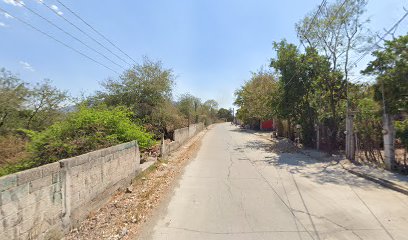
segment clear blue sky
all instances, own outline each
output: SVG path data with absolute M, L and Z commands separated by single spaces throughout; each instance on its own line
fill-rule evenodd
M 78 1 L 60 0 L 80 15 L 137 61 L 141 61 L 142 56 L 146 55 L 155 60 L 162 60 L 165 66 L 173 69 L 177 77 L 174 96 L 187 92 L 204 99 L 216 99 L 223 108 L 232 106 L 234 90 L 249 78 L 250 72 L 258 69 L 274 56 L 272 42 L 285 38 L 291 42 L 298 43 L 293 25 L 319 4 L 321 0 L 260 0 L 256 1 L 228 0 L 180 0 L 176 1 L 160 0 L 145 1 L 137 0 L 120 1 L 116 0 L 94 0 Z M 2 14 L 0 18 L 0 66 L 17 74 L 27 82 L 34 83 L 46 78 L 51 79 L 57 87 L 68 90 L 74 97 L 83 92 L 89 95 L 100 88 L 99 82 L 116 75 L 109 71 L 9 17 Z M 408 7 L 408 0 L 371 0 L 368 5 L 367 14 L 371 19 L 370 27 L 374 31 L 380 31 L 389 27 L 404 14 L 403 6 Z M 0 7 L 40 28 L 50 34 L 114 68 L 115 66 L 87 49 L 22 7 L 14 6 L 13 0 L 1 0 Z M 55 14 L 35 0 L 24 0 L 25 4 L 99 50 L 104 50 L 59 18 Z M 63 16 L 79 24 L 77 20 L 54 0 L 43 0 L 49 5 L 55 5 Z M 404 20 L 397 33 L 408 33 L 408 21 Z M 366 64 L 367 59 L 360 64 Z

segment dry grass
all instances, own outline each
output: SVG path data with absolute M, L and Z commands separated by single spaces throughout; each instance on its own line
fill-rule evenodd
M 7 165 L 14 164 L 20 162 L 20 161 L 25 159 L 28 155 L 26 148 L 27 141 L 21 137 L 20 136 L 12 135 L 7 135 L 3 136 L 0 136 L 0 167 Z
M 376 150 L 374 151 L 374 155 L 369 158 L 367 158 L 362 150 L 356 153 L 356 161 L 362 164 L 365 164 L 384 168 L 385 163 L 381 159 L 385 158 L 384 150 L 380 149 L 382 150 Z M 403 173 L 407 174 L 408 163 L 408 159 L 405 158 L 405 149 L 400 147 L 396 147 L 395 150 L 395 160 L 397 165 L 395 170 L 400 172 Z

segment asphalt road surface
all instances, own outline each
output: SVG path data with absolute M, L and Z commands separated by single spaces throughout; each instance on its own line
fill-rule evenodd
M 271 142 L 253 134 L 243 131 L 227 123 L 216 125 L 206 133 L 196 157 L 187 166 L 172 194 L 147 227 L 141 239 L 175 240 L 256 239 L 317 239 L 408 239 L 408 196 L 382 187 L 376 184 L 348 173 L 335 163 L 322 163 L 299 153 L 281 152 L 275 150 Z

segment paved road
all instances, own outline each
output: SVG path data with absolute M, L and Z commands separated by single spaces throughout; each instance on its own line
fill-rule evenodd
M 170 240 L 199 239 L 211 240 L 216 239 L 339 239 L 408 239 L 408 196 L 384 188 L 376 184 L 347 173 L 334 163 L 320 163 L 304 155 L 295 153 L 274 153 L 270 142 L 250 133 L 244 132 L 228 124 L 220 124 L 214 126 L 205 136 L 197 156 L 186 168 L 173 194 L 162 210 L 148 228 L 146 239 Z

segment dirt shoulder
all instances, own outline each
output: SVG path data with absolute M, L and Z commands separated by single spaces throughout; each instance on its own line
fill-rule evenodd
M 141 230 L 142 226 L 151 218 L 154 211 L 172 190 L 174 184 L 182 172 L 185 166 L 197 153 L 201 144 L 201 140 L 208 130 L 204 130 L 176 151 L 166 158 L 158 161 L 142 173 L 136 178 L 128 189 L 122 191 L 118 191 L 106 205 L 97 211 L 90 214 L 87 219 L 83 221 L 79 227 L 74 229 L 64 238 L 67 239 L 136 239 Z

